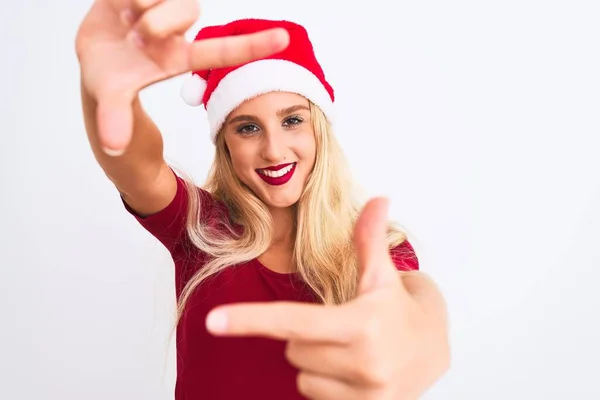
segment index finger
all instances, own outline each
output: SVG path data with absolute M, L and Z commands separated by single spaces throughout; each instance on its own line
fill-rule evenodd
M 274 302 L 272 303 L 255 303 L 237 304 L 217 307 L 208 314 L 206 322 L 207 328 L 211 333 L 221 336 L 259 336 L 285 340 L 296 340 L 342 344 L 348 343 L 355 329 L 353 322 L 345 308 L 340 307 L 291 302 Z
M 289 43 L 289 34 L 284 28 L 273 28 L 255 33 L 241 35 L 198 40 L 190 43 L 190 53 L 188 70 L 201 70 L 231 66 L 262 58 L 273 54 L 286 48 Z

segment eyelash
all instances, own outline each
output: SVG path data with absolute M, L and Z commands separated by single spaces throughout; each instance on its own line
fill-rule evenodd
M 247 131 L 244 129 L 251 127 L 258 127 L 254 124 L 250 124 L 246 125 L 242 125 L 237 128 L 236 127 L 236 132 L 243 135 L 247 135 L 255 133 L 257 131 Z M 291 124 L 291 126 L 287 126 L 288 128 L 292 128 L 297 126 L 303 123 L 304 121 L 302 117 L 295 115 L 297 116 L 291 116 L 289 117 L 284 120 L 284 124 L 290 121 L 291 120 L 296 120 L 297 122 Z

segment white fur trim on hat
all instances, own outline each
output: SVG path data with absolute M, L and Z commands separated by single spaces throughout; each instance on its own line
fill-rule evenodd
M 298 64 L 286 60 L 268 59 L 263 59 L 244 65 L 232 71 L 221 80 L 211 95 L 207 103 L 207 115 L 210 126 L 210 135 L 214 144 L 218 131 L 228 115 L 244 101 L 263 94 L 275 91 L 290 92 L 304 96 L 319 107 L 331 122 L 333 118 L 333 103 L 328 92 L 321 82 L 312 72 Z
M 181 87 L 181 96 L 185 102 L 189 105 L 194 107 L 199 106 L 202 104 L 203 97 L 207 86 L 207 82 L 196 74 L 191 74 L 185 81 Z

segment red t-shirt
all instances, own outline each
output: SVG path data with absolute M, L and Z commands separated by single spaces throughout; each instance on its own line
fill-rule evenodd
M 296 390 L 297 370 L 288 363 L 284 356 L 285 342 L 271 339 L 252 337 L 215 337 L 206 331 L 205 322 L 206 314 L 216 306 L 228 303 L 262 301 L 313 301 L 307 286 L 294 274 L 283 274 L 272 271 L 255 259 L 242 265 L 226 269 L 221 273 L 204 281 L 190 298 L 176 332 L 177 363 L 176 400 L 238 400 L 242 399 L 279 400 L 305 399 Z M 170 252 L 174 261 L 176 292 L 178 297 L 188 280 L 202 265 L 203 255 L 186 239 L 185 222 L 187 203 L 186 187 L 178 176 L 176 194 L 172 202 L 163 210 L 150 216 L 142 218 L 137 215 L 124 203 L 126 208 L 148 232 L 158 239 Z M 418 262 L 411 245 L 406 241 L 391 253 L 398 269 L 407 270 L 418 269 Z M 209 193 L 199 188 L 202 199 L 202 216 L 210 219 L 214 211 L 224 210 L 223 206 L 214 201 Z

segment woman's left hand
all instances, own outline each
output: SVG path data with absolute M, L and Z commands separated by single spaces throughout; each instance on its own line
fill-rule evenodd
M 236 304 L 218 307 L 207 316 L 207 327 L 213 334 L 225 336 L 261 336 L 287 340 L 286 355 L 290 363 L 300 370 L 297 383 L 299 391 L 307 397 L 316 400 L 417 399 L 441 377 L 449 367 L 450 359 L 446 306 L 442 296 L 434 283 L 421 272 L 399 272 L 393 264 L 385 241 L 387 200 L 375 198 L 366 205 L 356 225 L 355 240 L 361 274 L 358 295 L 353 301 L 337 306 L 328 306 L 290 302 Z

